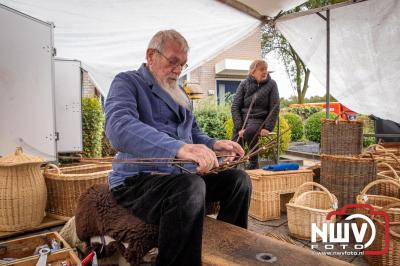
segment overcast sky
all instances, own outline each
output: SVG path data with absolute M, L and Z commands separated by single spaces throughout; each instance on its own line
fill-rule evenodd
M 275 71 L 270 75 L 277 83 L 279 91 L 280 97 L 288 98 L 293 95 L 297 95 L 291 86 L 290 81 L 287 75 L 283 64 L 272 53 L 266 56 L 267 61 L 269 66 L 269 70 Z M 306 97 L 309 98 L 316 95 L 321 96 L 325 95 L 325 86 L 323 86 L 313 77 L 311 72 L 308 91 L 307 89 Z

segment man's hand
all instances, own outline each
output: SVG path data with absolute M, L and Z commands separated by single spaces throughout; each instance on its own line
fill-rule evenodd
M 216 141 L 213 147 L 213 150 L 222 154 L 222 156 L 227 156 L 224 161 L 233 161 L 237 155 L 238 156 L 243 157 L 244 155 L 244 151 L 241 146 L 237 143 L 229 140 L 218 140 L 220 141 Z
M 196 169 L 198 173 L 206 173 L 213 168 L 219 166 L 218 161 L 214 152 L 206 146 L 202 144 L 185 144 L 180 147 L 181 148 L 177 151 L 176 158 L 190 160 L 194 161 L 199 165 Z
M 263 136 L 267 136 L 270 132 L 266 129 L 261 129 L 260 134 L 260 136 L 265 137 Z

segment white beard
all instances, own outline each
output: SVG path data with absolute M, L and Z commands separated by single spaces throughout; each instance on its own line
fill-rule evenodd
M 184 91 L 178 86 L 178 82 L 177 81 L 173 81 L 163 80 L 164 81 L 159 81 L 160 86 L 173 98 L 173 100 L 181 106 L 189 110 L 190 110 L 190 101 L 188 97 Z

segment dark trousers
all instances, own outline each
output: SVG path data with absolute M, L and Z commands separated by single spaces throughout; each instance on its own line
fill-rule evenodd
M 131 210 L 133 214 L 147 223 L 154 224 L 159 224 L 159 234 L 158 243 L 159 253 L 156 260 L 156 265 L 185 265 L 192 266 L 201 265 L 201 256 L 203 221 L 205 214 L 205 206 L 206 202 L 220 201 L 220 209 L 217 219 L 242 227 L 247 229 L 247 223 L 251 192 L 251 181 L 249 177 L 244 171 L 236 169 L 230 169 L 219 173 L 202 176 L 191 174 L 165 175 L 154 175 L 143 173 L 126 179 L 124 184 L 115 188 L 111 191 L 118 204 Z
M 249 121 L 245 129 L 245 131 L 243 136 L 244 137 L 239 140 L 239 143 L 243 148 L 247 145 L 250 151 L 256 144 L 257 144 L 259 140 L 259 136 L 255 136 L 260 134 L 259 133 L 261 132 L 258 132 L 259 126 L 260 128 L 261 123 L 250 120 Z M 249 169 L 253 169 L 258 168 L 258 155 L 255 155 L 249 158 L 249 160 L 250 164 L 248 168 Z M 236 141 L 238 137 L 238 132 L 239 131 L 235 130 L 233 140 Z

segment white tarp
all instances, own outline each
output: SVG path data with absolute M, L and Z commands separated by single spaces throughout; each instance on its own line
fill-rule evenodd
M 187 38 L 191 48 L 188 61 L 189 69 L 193 69 L 223 50 L 228 48 L 245 37 L 260 24 L 258 20 L 218 1 L 210 0 L 154 0 L 148 1 L 116 0 L 110 1 L 88 0 L 83 1 L 75 0 L 56 1 L 50 0 L 0 0 L 0 3 L 45 21 L 53 21 L 56 27 L 54 37 L 58 57 L 73 58 L 82 61 L 82 65 L 89 73 L 101 90 L 103 94 L 107 94 L 112 78 L 119 72 L 138 68 L 145 59 L 145 53 L 149 40 L 158 30 L 174 28 L 183 34 Z
M 259 14 L 270 17 L 274 17 L 281 11 L 285 11 L 293 8 L 307 1 L 303 0 L 238 0 L 238 2 L 241 2 L 246 5 L 257 11 Z
M 400 78 L 400 54 L 398 47 L 400 40 L 400 0 L 370 0 L 330 10 L 331 21 L 330 62 L 330 90 L 332 95 L 347 107 L 359 113 L 366 114 L 373 114 L 381 118 L 400 122 L 400 113 L 399 102 L 400 86 L 398 82 Z M 316 14 L 312 14 L 286 20 L 278 21 L 277 27 L 288 40 L 321 84 L 326 85 L 326 22 Z

